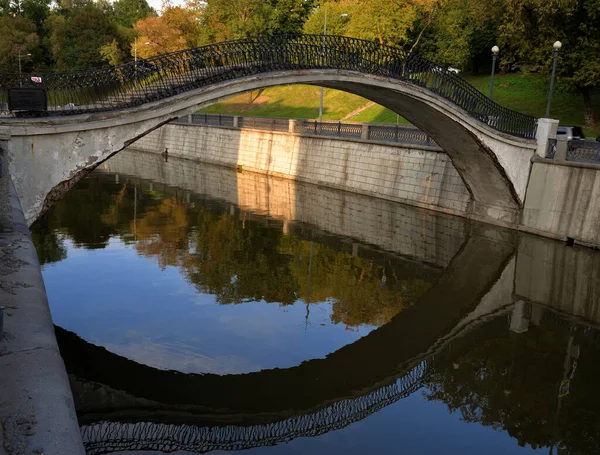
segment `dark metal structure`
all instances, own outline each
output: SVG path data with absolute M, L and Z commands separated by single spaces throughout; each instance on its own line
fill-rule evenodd
M 181 450 L 202 453 L 215 450 L 234 451 L 284 443 L 296 438 L 316 436 L 342 428 L 361 420 L 403 398 L 407 397 L 422 387 L 428 378 L 432 358 L 421 362 L 392 384 L 384 386 L 366 395 L 336 402 L 313 413 L 300 415 L 276 422 L 259 425 L 245 426 L 230 425 L 218 427 L 206 427 L 148 422 L 127 423 L 117 422 L 101 422 L 81 426 L 82 438 L 87 455 L 95 455 L 130 450 L 142 451 L 153 450 L 169 453 Z
M 36 117 L 47 115 L 64 115 L 118 110 L 164 99 L 194 89 L 225 81 L 253 75 L 287 70 L 332 69 L 351 71 L 403 81 L 427 89 L 450 101 L 473 117 L 499 131 L 523 138 L 534 138 L 537 122 L 536 118 L 507 109 L 492 101 L 460 77 L 431 61 L 397 47 L 386 46 L 373 42 L 340 36 L 306 35 L 285 35 L 252 38 L 215 44 L 176 52 L 115 67 L 86 71 L 40 74 L 0 74 L 0 104 L 3 114 Z M 44 89 L 47 94 L 47 110 L 24 110 L 12 112 L 7 109 L 7 90 L 16 87 Z
M 566 142 L 566 156 L 564 156 L 560 159 L 575 162 L 600 164 L 600 142 L 587 140 L 571 140 Z M 559 146 L 559 141 L 556 139 L 549 139 L 546 154 L 546 159 L 557 159 L 557 149 Z
M 193 114 L 188 117 L 183 117 L 172 122 L 176 124 L 181 124 L 235 128 L 245 128 L 281 132 L 291 132 L 303 135 L 311 135 L 357 139 L 364 139 L 372 141 L 387 142 L 438 147 L 431 137 L 419 129 L 409 125 L 360 124 L 356 123 L 328 122 L 321 122 L 309 120 L 265 117 L 250 117 L 215 114 Z M 290 131 L 290 119 L 294 122 L 294 130 Z M 237 116 L 237 123 L 233 120 Z
M 569 161 L 583 162 L 600 163 L 600 142 L 592 141 L 572 140 L 568 141 L 566 159 Z

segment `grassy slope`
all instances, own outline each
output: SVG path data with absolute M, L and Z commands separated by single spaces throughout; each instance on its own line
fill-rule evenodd
M 318 117 L 319 95 L 319 88 L 305 85 L 275 87 L 252 93 L 252 103 L 249 94 L 239 95 L 204 109 L 203 112 L 239 115 L 265 116 L 314 119 Z M 535 75 L 507 74 L 496 75 L 494 83 L 494 100 L 511 109 L 538 117 L 544 116 L 549 84 L 548 78 Z M 551 117 L 560 119 L 562 124 L 583 125 L 583 101 L 581 95 L 563 90 L 559 85 L 555 88 L 552 104 Z M 325 89 L 323 119 L 328 120 L 339 120 L 365 104 L 367 100 L 352 94 Z M 396 123 L 396 114 L 378 105 L 374 105 L 345 120 L 359 122 Z M 596 122 L 595 127 L 584 130 L 589 137 L 600 133 L 600 92 L 595 92 L 593 98 Z M 489 76 L 468 76 L 464 77 L 483 93 L 487 93 L 489 86 Z M 400 117 L 401 124 L 407 122 Z

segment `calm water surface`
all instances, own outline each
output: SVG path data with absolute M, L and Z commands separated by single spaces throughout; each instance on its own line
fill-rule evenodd
M 600 256 L 592 251 L 487 227 L 366 197 L 195 163 L 125 150 L 80 183 L 33 227 L 62 355 L 67 365 L 87 453 L 223 453 L 243 449 L 256 453 L 298 453 L 521 454 L 527 453 L 600 454 L 600 398 L 597 390 L 600 373 Z

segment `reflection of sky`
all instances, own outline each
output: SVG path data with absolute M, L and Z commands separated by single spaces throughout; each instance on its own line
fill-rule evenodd
M 358 332 L 346 331 L 344 325 L 332 325 L 330 321 L 331 307 L 330 303 L 310 304 L 309 326 L 305 324 L 306 306 L 301 302 L 285 307 L 274 303 L 254 302 L 235 305 L 218 305 L 214 295 L 200 294 L 173 266 L 161 271 L 155 259 L 139 256 L 131 246 L 126 246 L 116 239 L 112 239 L 106 249 L 88 250 L 75 248 L 70 241 L 64 240 L 68 250 L 67 259 L 45 267 L 43 273 L 54 321 L 57 325 L 74 332 L 91 343 L 105 347 L 114 353 L 151 366 L 188 372 L 239 373 L 277 367 L 291 367 L 311 358 L 321 358 L 368 333 L 369 328 L 361 328 Z
M 382 409 L 376 413 L 343 429 L 312 438 L 299 438 L 285 444 L 253 450 L 250 452 L 268 455 L 291 454 L 349 454 L 364 455 L 368 454 L 447 455 L 498 455 L 525 454 L 537 452 L 530 447 L 519 447 L 516 439 L 512 438 L 504 431 L 499 431 L 473 423 L 467 423 L 461 420 L 460 413 L 449 414 L 445 404 L 438 402 L 429 402 L 420 391 L 410 396 Z M 538 450 L 547 454 L 548 448 Z

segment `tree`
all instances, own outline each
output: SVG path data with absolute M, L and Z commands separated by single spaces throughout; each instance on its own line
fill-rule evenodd
M 137 54 L 139 57 L 146 58 L 165 53 L 184 49 L 188 46 L 186 40 L 182 33 L 179 29 L 170 27 L 165 20 L 161 17 L 150 16 L 135 23 L 134 27 L 138 34 L 138 42 L 144 44 L 137 47 Z M 133 42 L 131 48 L 131 55 L 134 53 Z
M 439 63 L 464 68 L 468 65 L 475 73 L 482 67 L 489 71 L 491 47 L 498 43 L 498 30 L 503 12 L 503 0 L 451 0 L 445 6 L 443 13 L 438 15 L 423 35 L 419 47 L 419 54 Z
M 19 53 L 21 57 L 22 64 L 28 64 L 30 60 L 27 54 L 32 52 L 39 43 L 39 39 L 36 33 L 35 25 L 30 21 L 26 19 L 18 17 L 0 17 L 0 54 L 0 70 L 8 72 L 18 72 Z
M 52 27 L 51 43 L 53 53 L 59 69 L 75 70 L 101 66 L 104 64 L 100 48 L 114 39 L 119 39 L 116 25 L 111 21 L 110 16 L 94 6 L 87 6 L 73 10 L 67 17 L 58 16 L 51 21 Z
M 202 21 L 204 26 L 202 40 L 203 43 L 208 43 L 217 42 L 254 36 L 264 35 L 268 30 L 268 24 L 271 8 L 270 4 L 261 0 L 209 0 Z
M 600 45 L 600 0 L 566 0 L 560 1 L 524 0 L 508 1 L 504 3 L 504 13 L 500 30 L 500 45 L 504 49 L 502 62 L 505 67 L 514 62 L 526 63 L 540 67 L 549 73 L 552 63 L 552 43 L 558 39 L 563 43 L 558 64 L 558 73 L 561 83 L 576 90 L 582 95 L 584 103 L 584 115 L 586 126 L 594 125 L 594 119 L 590 93 L 592 89 L 600 85 L 600 61 L 597 56 Z
M 152 15 L 156 15 L 156 11 L 150 7 L 146 0 L 116 0 L 113 5 L 114 13 L 117 23 L 125 27 L 132 27 L 139 20 Z
M 173 6 L 169 4 L 166 4 L 161 17 L 166 24 L 171 28 L 179 30 L 186 43 L 186 47 L 195 47 L 198 45 L 199 37 L 201 33 L 200 17 L 203 12 L 190 5 L 183 6 Z
M 103 59 L 107 61 L 110 65 L 115 66 L 123 62 L 123 55 L 121 50 L 116 39 L 113 39 L 111 42 L 104 45 L 99 49 L 99 51 Z
M 310 13 L 314 3 L 312 0 L 273 0 L 271 3 L 271 12 L 268 26 L 270 34 L 298 34 L 302 32 L 302 28 Z

